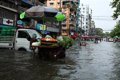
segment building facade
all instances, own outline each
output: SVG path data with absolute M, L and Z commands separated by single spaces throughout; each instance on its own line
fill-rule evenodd
M 61 0 L 47 0 L 46 5 L 50 7 L 52 7 L 59 10 L 62 5 L 61 2 Z
M 37 0 L 0 0 L 0 24 L 3 25 L 13 26 L 17 26 L 17 21 L 19 18 L 19 13 L 23 12 L 27 9 L 33 6 L 34 5 L 38 5 L 36 4 L 40 3 L 40 1 L 44 2 L 47 0 L 39 0 L 41 1 Z
M 47 0 L 47 6 L 55 8 L 61 11 L 62 11 L 63 15 L 64 13 L 66 17 L 66 20 L 62 22 L 61 34 L 64 35 L 70 35 L 71 31 L 74 31 L 76 27 L 76 15 L 78 6 L 78 2 L 80 1 L 77 0 Z
M 12 26 L 16 26 L 16 24 L 18 13 L 18 6 L 20 3 L 20 1 L 18 0 L 0 0 L 0 23 L 1 25 Z
M 92 11 L 89 7 L 89 6 L 81 4 L 80 7 L 80 26 L 79 27 L 84 30 L 84 34 L 82 35 L 89 35 L 91 26 L 92 18 Z
M 93 20 L 91 23 L 91 26 L 89 30 L 89 34 L 90 36 L 94 36 L 96 34 L 96 30 L 95 23 Z

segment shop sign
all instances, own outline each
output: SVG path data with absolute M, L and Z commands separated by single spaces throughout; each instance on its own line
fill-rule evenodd
M 17 23 L 18 25 L 22 25 L 23 24 L 22 20 L 18 20 Z
M 9 19 L 7 19 L 3 18 L 3 23 L 4 25 L 8 25 L 13 26 L 14 22 L 13 20 Z
M 36 27 L 37 30 L 47 30 L 47 29 L 46 25 L 41 24 L 37 24 Z

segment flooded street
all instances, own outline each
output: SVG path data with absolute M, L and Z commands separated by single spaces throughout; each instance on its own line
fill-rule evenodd
M 87 46 L 84 46 L 80 47 L 76 42 L 76 45 L 75 45 L 68 50 L 67 50 L 66 54 L 67 54 L 65 59 L 63 59 L 55 61 L 46 61 L 40 60 L 37 56 L 33 56 L 31 53 L 14 51 L 10 50 L 0 49 L 0 80 L 120 80 L 120 47 L 117 47 L 115 43 L 109 42 L 104 42 L 104 41 L 97 44 L 93 43 L 94 42 L 89 42 Z

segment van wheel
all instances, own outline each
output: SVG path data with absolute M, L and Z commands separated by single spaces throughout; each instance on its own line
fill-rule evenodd
M 26 51 L 26 49 L 24 48 L 19 48 L 18 51 Z

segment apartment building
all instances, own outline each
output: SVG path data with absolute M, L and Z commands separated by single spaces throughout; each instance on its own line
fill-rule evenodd
M 90 36 L 94 36 L 96 31 L 95 22 L 93 21 L 91 21 L 91 26 L 89 30 L 89 34 Z
M 61 11 L 62 11 L 62 13 L 66 15 L 66 20 L 62 22 L 62 27 L 61 30 L 62 28 L 61 33 L 63 35 L 70 35 L 71 31 L 75 30 L 76 26 L 76 15 L 78 6 L 78 2 L 80 1 L 77 0 L 47 0 L 47 6 L 55 8 Z
M 46 4 L 47 6 L 55 8 L 59 10 L 62 5 L 61 2 L 61 0 L 47 0 Z
M 89 35 L 90 31 L 89 33 L 91 27 L 92 15 L 92 11 L 89 7 L 89 6 L 81 4 L 80 7 L 80 26 L 84 31 L 84 35 Z

